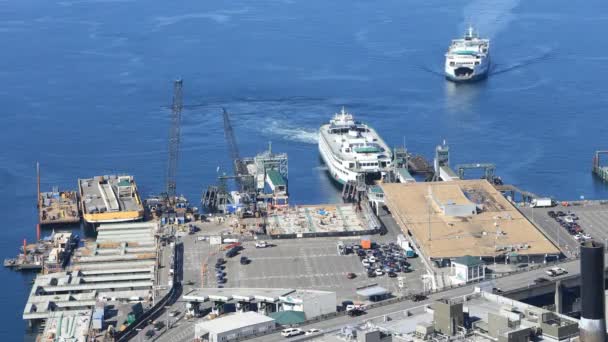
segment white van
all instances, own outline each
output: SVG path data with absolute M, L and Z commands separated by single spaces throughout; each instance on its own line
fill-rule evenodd
M 302 330 L 298 328 L 286 328 L 288 329 L 283 329 L 281 332 L 281 336 L 286 337 L 290 337 L 297 336 L 301 334 L 302 334 Z

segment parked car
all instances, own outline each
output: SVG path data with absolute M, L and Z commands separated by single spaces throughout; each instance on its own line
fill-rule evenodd
M 539 277 L 534 280 L 534 283 L 537 284 L 545 283 L 551 281 L 548 279 L 543 277 Z
M 356 274 L 351 272 L 349 273 L 348 273 L 346 277 L 348 278 L 346 279 L 354 279 L 356 276 Z
M 305 335 L 310 335 L 318 333 L 322 332 L 320 331 L 322 330 L 315 328 L 310 328 L 312 329 L 308 329 L 305 333 Z
M 347 314 L 352 317 L 360 316 L 361 315 L 365 313 L 365 311 L 359 308 L 354 308 L 354 309 L 347 311 Z
M 422 294 L 416 294 L 412 296 L 412 301 L 417 302 L 422 301 L 427 299 L 427 296 Z
M 546 274 L 549 274 L 547 275 L 554 277 L 562 275 L 567 273 L 568 272 L 564 269 L 560 267 L 553 267 L 546 271 Z
M 376 275 L 375 271 L 371 270 L 370 269 L 367 273 L 367 276 L 370 278 L 376 277 Z
M 381 276 L 385 273 L 380 269 L 376 269 L 375 272 L 375 273 L 377 276 Z
M 397 274 L 393 271 L 389 271 L 388 274 L 389 277 L 393 278 L 397 277 Z
M 242 256 L 240 259 L 240 264 L 243 265 L 247 265 L 249 263 L 249 259 L 245 256 Z
M 256 241 L 255 246 L 257 248 L 266 248 L 268 246 L 266 242 L 264 241 Z
M 283 329 L 281 332 L 281 336 L 286 337 L 290 337 L 297 336 L 303 333 L 301 329 L 299 328 L 286 328 L 288 329 Z

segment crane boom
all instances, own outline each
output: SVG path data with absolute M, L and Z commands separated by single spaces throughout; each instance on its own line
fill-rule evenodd
M 181 114 L 183 106 L 182 97 L 182 89 L 183 81 L 179 79 L 174 81 L 174 86 L 171 119 L 171 123 L 169 135 L 168 158 L 166 189 L 167 197 L 171 200 L 175 198 L 176 194 L 176 178 L 178 162 L 180 139 Z

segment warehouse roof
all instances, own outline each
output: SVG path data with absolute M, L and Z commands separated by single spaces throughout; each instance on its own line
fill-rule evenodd
M 200 329 L 208 332 L 211 334 L 218 334 L 224 332 L 236 330 L 245 327 L 262 323 L 274 322 L 274 319 L 256 312 L 248 311 L 250 312 L 237 313 L 228 315 L 209 321 L 207 321 L 197 324 L 197 330 Z
M 372 286 L 357 290 L 356 293 L 357 295 L 365 297 L 369 297 L 386 295 L 390 293 L 388 290 L 382 287 L 375 285 L 376 286 Z

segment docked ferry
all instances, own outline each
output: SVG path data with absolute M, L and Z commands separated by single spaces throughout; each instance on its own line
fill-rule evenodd
M 452 81 L 459 82 L 475 81 L 487 77 L 490 67 L 490 43 L 489 39 L 481 39 L 471 26 L 469 27 L 463 39 L 456 39 L 452 41 L 445 56 L 445 72 L 446 78 Z
M 327 124 L 321 126 L 319 136 L 319 152 L 331 176 L 339 183 L 344 184 L 350 181 L 356 181 L 359 174 L 364 174 L 376 178 L 380 178 L 382 174 L 390 164 L 392 159 L 392 152 L 375 130 L 367 125 L 354 120 L 353 114 L 347 113 L 343 107 L 340 113 L 336 113 L 333 119 Z

